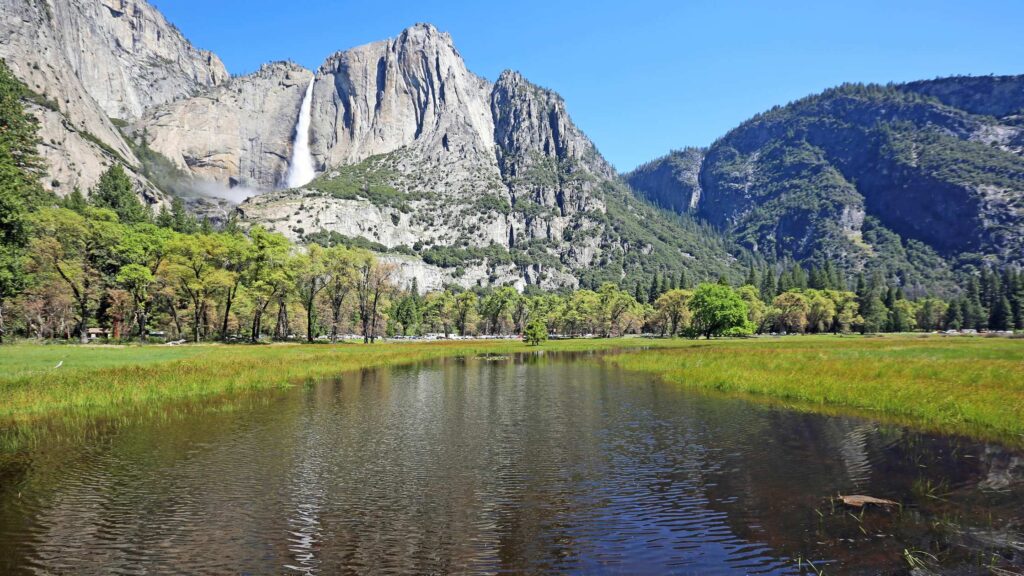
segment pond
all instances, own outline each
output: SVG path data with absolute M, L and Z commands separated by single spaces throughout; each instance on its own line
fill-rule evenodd
M 466 358 L 340 375 L 335 379 L 222 401 L 183 405 L 94 423 L 86 433 L 59 422 L 40 423 L 31 446 L 9 449 L 0 463 L 0 573 L 154 574 L 165 573 L 339 574 L 510 573 L 687 574 L 837 574 L 922 573 L 990 574 L 1024 567 L 1024 453 L 998 445 L 923 433 L 862 419 L 815 415 L 692 391 L 607 365 L 594 356 L 546 354 L 498 358 Z M 840 494 L 862 494 L 898 501 L 898 509 L 847 509 L 834 498 Z

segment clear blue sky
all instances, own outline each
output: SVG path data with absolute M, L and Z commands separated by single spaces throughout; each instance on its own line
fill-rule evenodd
M 705 146 L 753 114 L 846 81 L 879 82 L 914 80 L 954 74 L 1024 74 L 1024 1 L 860 0 L 855 2 L 762 0 L 636 0 L 632 2 L 535 0 L 497 2 L 450 0 L 313 1 L 309 0 L 153 0 L 196 46 L 215 51 L 235 75 L 253 71 L 264 61 L 290 59 L 312 69 L 337 50 L 393 36 L 415 22 L 429 22 L 449 33 L 472 71 L 492 80 L 505 68 L 520 70 L 528 79 L 563 94 L 574 120 L 617 168 L 624 171 L 677 147 Z

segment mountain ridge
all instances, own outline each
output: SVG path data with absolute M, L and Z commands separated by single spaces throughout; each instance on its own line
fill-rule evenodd
M 685 270 L 693 279 L 740 278 L 746 268 L 835 261 L 848 272 L 880 273 L 916 293 L 956 291 L 955 271 L 981 266 L 1022 265 L 1024 214 L 1024 77 L 954 77 L 885 86 L 845 85 L 757 114 L 704 149 L 682 149 L 620 176 L 573 121 L 561 96 L 508 69 L 492 82 L 468 70 L 450 35 L 429 24 L 417 23 L 391 38 L 334 52 L 314 71 L 290 62 L 270 62 L 251 74 L 231 77 L 215 54 L 195 48 L 146 0 L 49 0 L 40 3 L 0 0 L 0 54 L 34 92 L 30 108 L 41 120 L 41 152 L 50 170 L 47 187 L 64 196 L 74 188 L 89 189 L 109 165 L 124 164 L 146 202 L 160 205 L 179 192 L 248 199 L 235 210 L 217 199 L 220 220 L 233 210 L 245 225 L 263 225 L 302 242 L 323 239 L 368 244 L 397 256 L 420 259 L 422 280 L 478 286 L 508 283 L 552 289 L 611 281 L 625 286 Z M 284 191 L 300 105 L 311 78 L 309 149 L 319 177 L 300 189 Z

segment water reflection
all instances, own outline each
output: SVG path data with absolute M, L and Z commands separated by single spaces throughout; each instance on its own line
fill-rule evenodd
M 693 393 L 591 362 L 551 355 L 500 361 L 464 358 L 422 367 L 362 372 L 249 400 L 234 409 L 183 408 L 172 417 L 129 420 L 104 428 L 81 443 L 57 442 L 59 426 L 44 433 L 54 439 L 0 466 L 0 573 L 323 573 L 571 572 L 641 574 L 792 574 L 810 570 L 804 558 L 832 572 L 876 574 L 908 570 L 905 550 L 933 554 L 940 566 L 963 573 L 988 573 L 988 564 L 1009 568 L 1023 564 L 1024 466 L 1020 452 L 951 438 L 922 435 L 858 420 L 813 416 Z M 828 497 L 853 492 L 896 499 L 906 504 L 901 512 L 851 515 Z

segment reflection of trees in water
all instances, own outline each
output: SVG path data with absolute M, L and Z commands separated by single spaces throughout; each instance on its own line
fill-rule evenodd
M 37 461 L 23 476 L 39 532 L 19 544 L 55 572 L 61 560 L 81 558 L 83 570 L 112 566 L 260 572 L 278 572 L 286 567 L 320 572 L 607 571 L 633 566 L 698 571 L 704 566 L 744 571 L 780 569 L 793 558 L 841 558 L 848 570 L 882 571 L 902 566 L 905 546 L 927 550 L 934 544 L 1010 550 L 1020 540 L 1021 454 L 954 439 L 924 436 L 856 420 L 800 414 L 682 390 L 601 365 L 545 355 L 498 361 L 470 358 L 415 368 L 368 370 L 270 395 L 267 404 L 170 420 L 151 420 L 126 427 L 80 460 Z M 854 491 L 913 503 L 902 515 L 867 513 L 862 523 L 828 507 L 828 496 Z M 924 497 L 922 479 L 944 484 L 942 502 Z M 0 529 L 8 517 L 9 490 L 0 493 Z M 956 524 L 940 530 L 924 529 L 937 518 Z M 995 510 L 996 522 L 981 520 Z

